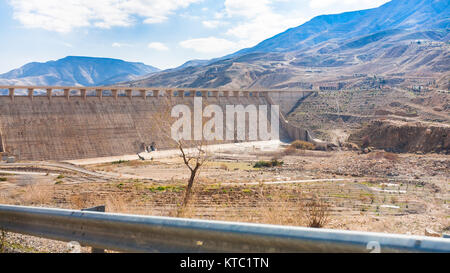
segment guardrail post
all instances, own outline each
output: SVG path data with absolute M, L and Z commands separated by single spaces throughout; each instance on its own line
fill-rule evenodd
M 101 89 L 96 89 L 96 94 L 99 99 L 102 100 L 103 94 L 103 90 Z
M 14 88 L 9 88 L 9 96 L 12 101 L 14 101 Z
M 111 89 L 112 95 L 113 96 L 116 101 L 118 97 L 118 90 L 116 89 Z
M 47 91 L 47 96 L 50 101 L 52 98 L 52 90 L 53 89 L 49 88 L 45 91 Z
M 170 99 L 172 98 L 173 94 L 173 90 L 166 90 L 165 92 L 167 97 Z
M 33 99 L 33 93 L 34 89 L 32 88 L 28 88 L 28 96 L 32 101 Z
M 126 90 L 125 91 L 127 96 L 131 101 L 132 97 L 132 90 L 128 89 Z
M 64 95 L 67 100 L 69 100 L 70 94 L 70 89 L 64 89 Z
M 143 90 L 140 90 L 141 96 L 145 101 L 147 98 L 147 92 L 144 88 Z
M 87 96 L 87 92 L 86 89 L 80 89 L 81 97 L 84 99 L 82 100 L 86 100 Z
M 86 211 L 101 212 L 105 212 L 105 208 L 106 209 L 105 205 L 101 205 L 103 206 L 98 206 L 90 208 L 80 210 L 82 211 Z M 92 253 L 105 253 L 105 250 L 103 249 L 96 248 L 92 247 Z

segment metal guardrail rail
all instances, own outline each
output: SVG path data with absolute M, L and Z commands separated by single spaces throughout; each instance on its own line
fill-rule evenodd
M 450 252 L 450 239 L 387 234 L 292 227 L 185 219 L 118 214 L 84 211 L 4 205 L 0 205 L 0 228 L 12 232 L 25 234 L 63 241 L 77 241 L 82 245 L 127 252 L 234 252 L 255 253 L 278 252 L 313 252 L 318 253 L 325 252 L 329 253 L 338 252 L 370 252 L 369 247 L 378 248 L 382 252 Z

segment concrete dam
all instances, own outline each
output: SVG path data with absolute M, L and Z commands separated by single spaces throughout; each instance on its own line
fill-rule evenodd
M 173 143 L 165 138 L 170 130 L 167 125 L 156 121 L 171 105 L 183 104 L 193 107 L 194 96 L 201 96 L 206 104 L 217 104 L 223 108 L 227 105 L 280 105 L 280 137 L 287 139 L 299 139 L 309 141 L 310 136 L 306 130 L 292 126 L 285 120 L 284 115 L 290 111 L 300 99 L 313 94 L 313 91 L 227 91 L 196 89 L 170 89 L 115 87 L 38 87 L 0 86 L 0 89 L 8 90 L 7 95 L 0 96 L 0 151 L 21 160 L 65 160 L 124 155 L 142 152 L 144 144 L 157 143 L 157 149 L 174 148 Z

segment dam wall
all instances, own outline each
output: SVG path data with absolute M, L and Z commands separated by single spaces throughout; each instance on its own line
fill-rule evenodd
M 106 96 L 97 92 L 95 96 L 89 96 L 87 91 L 79 96 L 74 96 L 66 91 L 64 95 L 30 96 L 0 96 L 0 148 L 20 160 L 63 160 L 115 156 L 142 152 L 145 146 L 155 141 L 158 149 L 174 148 L 175 142 L 166 140 L 170 132 L 170 127 L 167 123 L 161 122 L 161 113 L 166 113 L 174 105 L 183 104 L 193 108 L 194 96 L 199 95 L 203 97 L 204 107 L 208 104 L 215 104 L 221 106 L 224 110 L 226 105 L 265 105 L 274 103 L 263 93 L 250 93 L 240 92 L 218 93 L 207 91 L 203 91 L 198 94 L 192 93 L 177 93 L 152 92 L 151 96 L 139 93 L 135 96 L 134 92 L 125 92 L 125 96 L 118 95 Z M 288 127 L 284 123 L 280 123 L 281 131 L 281 138 L 304 139 L 305 133 Z

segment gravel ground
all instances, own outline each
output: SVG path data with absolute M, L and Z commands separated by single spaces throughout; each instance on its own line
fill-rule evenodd
M 66 242 L 52 240 L 31 236 L 14 233 L 6 233 L 4 240 L 4 248 L 3 252 L 10 253 L 70 253 L 76 251 L 76 247 L 73 247 L 73 245 Z M 89 247 L 81 247 L 81 253 L 91 253 L 91 248 Z

